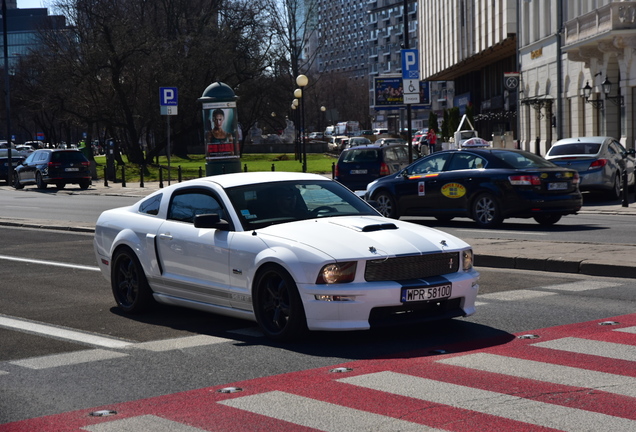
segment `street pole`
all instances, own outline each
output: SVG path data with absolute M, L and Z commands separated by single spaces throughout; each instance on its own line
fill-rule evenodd
M 7 167 L 7 184 L 12 187 L 13 180 L 12 171 L 13 167 L 11 146 L 12 142 L 11 135 L 11 115 L 10 92 L 9 75 L 8 52 L 7 23 L 7 15 L 6 0 L 2 0 L 3 37 L 4 57 L 4 68 L 5 90 L 6 122 L 6 130 L 8 146 L 7 151 L 8 164 Z
M 406 104 L 407 118 L 407 138 L 409 158 L 409 164 L 413 159 L 412 137 L 411 134 L 411 119 L 412 115 L 411 110 L 411 104 Z M 408 0 L 403 0 L 404 28 L 404 49 L 409 49 L 409 35 L 408 4 Z

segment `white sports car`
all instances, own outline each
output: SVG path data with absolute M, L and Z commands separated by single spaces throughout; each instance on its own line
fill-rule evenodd
M 256 321 L 267 337 L 281 340 L 297 338 L 307 330 L 357 330 L 392 324 L 405 324 L 474 314 L 479 274 L 473 267 L 473 254 L 469 245 L 452 235 L 416 224 L 382 217 L 377 211 L 342 185 L 321 175 L 283 172 L 256 172 L 220 175 L 177 183 L 153 193 L 132 206 L 104 211 L 97 221 L 94 242 L 96 258 L 103 275 L 110 282 L 117 305 L 129 314 L 146 310 L 154 301 L 212 312 Z

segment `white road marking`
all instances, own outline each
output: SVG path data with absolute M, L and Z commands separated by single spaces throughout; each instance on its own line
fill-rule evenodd
M 173 421 L 152 415 L 145 415 L 134 417 L 110 421 L 83 427 L 81 429 L 90 432 L 137 432 L 141 431 L 164 432 L 204 432 L 204 430 L 181 423 Z
M 42 324 L 24 320 L 11 318 L 6 316 L 0 315 L 0 327 L 8 328 L 29 333 L 33 333 L 56 338 L 108 348 L 126 348 L 133 343 L 114 338 L 110 338 L 94 334 L 86 333 L 55 326 Z
M 514 233 L 509 231 L 505 231 L 501 230 L 502 231 L 492 230 L 483 230 L 463 229 L 459 229 L 456 231 L 471 233 L 476 234 L 474 233 L 479 233 L 483 234 L 484 232 L 491 233 L 502 234 L 506 234 L 510 235 Z M 544 236 L 549 235 L 549 233 L 533 232 L 524 232 L 521 234 L 527 235 Z M 520 234 L 518 232 L 514 232 L 515 236 L 516 235 Z
M 131 348 L 147 350 L 157 352 L 176 350 L 193 347 L 203 346 L 217 344 L 232 341 L 231 339 L 201 335 L 196 336 L 185 337 L 139 343 L 132 345 Z
M 636 430 L 636 421 L 584 410 L 565 407 L 495 392 L 454 384 L 436 381 L 415 376 L 387 371 L 341 379 L 340 382 L 417 399 L 487 414 L 535 425 L 573 432 L 609 430 L 623 431 Z
M 566 337 L 564 338 L 531 344 L 534 346 L 575 353 L 592 355 L 615 359 L 630 361 L 636 361 L 636 346 L 629 345 L 610 342 L 596 341 L 572 337 Z
M 99 267 L 95 266 L 86 266 L 53 261 L 32 259 L 30 258 L 24 258 L 2 255 L 0 255 L 0 259 L 5 260 L 12 261 L 29 263 L 54 266 L 70 268 L 82 270 L 96 271 L 100 271 Z
M 615 283 L 598 281 L 594 281 L 580 280 L 580 281 L 563 284 L 550 285 L 544 286 L 542 288 L 551 290 L 566 291 L 575 292 L 582 291 L 599 289 L 612 287 L 621 285 Z
M 38 370 L 64 366 L 79 364 L 124 357 L 129 355 L 118 352 L 99 349 L 94 349 L 47 356 L 37 357 L 9 362 L 9 363 L 26 368 Z
M 554 364 L 485 353 L 478 353 L 454 357 L 437 361 L 440 363 L 523 378 L 565 385 L 598 389 L 610 393 L 618 394 L 632 397 L 636 397 L 636 378 Z
M 478 295 L 478 299 L 481 301 L 487 300 L 510 301 L 517 301 L 556 295 L 557 293 L 541 291 L 521 289 L 522 290 L 516 290 Z
M 428 428 L 424 425 L 342 406 L 301 396 L 291 394 L 279 391 L 272 391 L 266 393 L 251 395 L 218 402 L 218 403 L 243 410 L 326 432 L 389 431 L 413 432 L 437 431 L 438 429 Z
M 618 328 L 613 331 L 616 331 L 628 333 L 636 334 L 636 326 L 631 327 L 619 328 Z

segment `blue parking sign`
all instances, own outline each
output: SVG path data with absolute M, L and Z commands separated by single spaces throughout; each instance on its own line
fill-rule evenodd
M 178 92 L 176 87 L 160 87 L 160 106 L 178 106 Z
M 419 70 L 419 51 L 416 49 L 401 49 L 402 65 L 402 79 L 420 79 Z

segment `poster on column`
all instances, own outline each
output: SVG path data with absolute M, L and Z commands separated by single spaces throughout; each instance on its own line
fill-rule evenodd
M 206 152 L 206 160 L 233 157 L 239 157 L 238 144 L 236 137 L 237 122 L 236 113 L 236 102 L 221 102 L 217 103 L 203 103 L 203 117 Z

